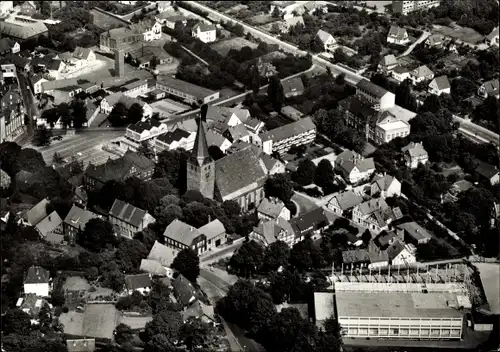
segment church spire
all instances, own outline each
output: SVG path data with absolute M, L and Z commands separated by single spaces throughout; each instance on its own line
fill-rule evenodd
M 208 152 L 208 145 L 203 124 L 204 120 L 205 121 L 207 109 L 207 105 L 202 105 L 200 109 L 201 116 L 198 122 L 198 126 L 197 133 L 192 152 L 192 157 L 195 158 L 200 166 L 204 164 L 208 161 L 211 161 L 211 158 Z

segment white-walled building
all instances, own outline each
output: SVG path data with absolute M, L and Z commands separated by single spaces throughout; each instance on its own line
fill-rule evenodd
M 264 198 L 261 203 L 257 209 L 257 215 L 259 219 L 268 220 L 275 220 L 280 217 L 288 221 L 291 216 L 290 211 L 281 200 L 275 199 Z
M 40 297 L 48 297 L 51 290 L 50 275 L 49 271 L 41 267 L 37 266 L 33 266 L 29 268 L 24 281 L 24 294 L 34 294 Z
M 379 175 L 375 176 L 371 183 L 370 188 L 370 195 L 372 196 L 379 195 L 384 198 L 395 196 L 401 196 L 401 183 L 394 177 L 390 175 L 385 174 L 383 175 Z
M 438 96 L 444 93 L 446 94 L 450 94 L 451 92 L 451 86 L 447 76 L 441 76 L 433 79 L 430 83 L 428 87 L 428 92 L 431 94 L 438 95 Z
M 401 149 L 406 166 L 412 169 L 418 168 L 418 164 L 423 164 L 425 165 L 428 161 L 428 154 L 427 152 L 421 143 L 416 143 L 412 142 Z
M 184 130 L 178 127 L 176 130 L 170 131 L 159 136 L 155 140 L 155 149 L 157 154 L 164 150 L 173 150 L 181 148 L 185 149 L 186 151 L 190 151 L 193 147 L 196 136 L 196 132 L 189 132 Z
M 201 41 L 205 43 L 210 43 L 215 41 L 216 39 L 216 28 L 214 25 L 205 23 L 206 22 L 199 22 L 199 23 L 195 25 L 192 29 L 192 36 L 199 39 Z
M 396 26 L 391 26 L 387 37 L 387 43 L 391 43 L 399 45 L 404 45 L 409 43 L 410 41 L 408 34 L 405 28 L 403 28 Z
M 317 33 L 316 35 L 319 40 L 323 43 L 325 53 L 326 52 L 334 52 L 338 45 L 335 39 L 331 34 L 320 29 Z
M 361 96 L 368 100 L 372 104 L 375 110 L 384 110 L 393 107 L 395 104 L 395 95 L 392 93 L 366 79 L 362 79 L 356 86 L 356 95 Z
M 144 295 L 149 293 L 151 289 L 152 285 L 152 281 L 151 274 L 147 273 L 146 274 L 128 275 L 125 276 L 125 282 L 128 294 L 131 295 L 135 291 L 137 291 Z
M 432 70 L 429 69 L 426 65 L 422 65 L 411 71 L 410 76 L 414 84 L 424 81 L 428 80 L 432 80 L 434 78 L 434 74 Z

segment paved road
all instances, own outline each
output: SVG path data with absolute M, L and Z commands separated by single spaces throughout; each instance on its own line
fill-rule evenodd
M 210 286 L 211 286 L 220 292 L 220 296 L 218 299 L 226 295 L 231 285 L 213 273 L 207 270 L 200 268 L 200 276 L 204 281 L 200 280 L 200 284 L 208 282 Z M 246 337 L 242 331 L 235 325 L 230 323 L 226 323 L 229 328 L 234 335 L 238 339 L 239 345 L 243 348 L 239 351 L 260 352 L 265 352 L 262 346 L 253 340 Z
M 33 135 L 34 127 L 33 117 L 38 115 L 38 110 L 35 104 L 33 95 L 31 91 L 28 79 L 25 72 L 18 72 L 18 81 L 21 93 L 28 118 L 27 133 L 27 137 L 31 137 Z
M 209 252 L 209 253 L 200 257 L 200 263 L 203 265 L 207 265 L 205 264 L 216 262 L 221 259 L 224 258 L 231 256 L 243 243 L 243 239 L 241 239 L 234 243 L 225 247 L 222 249 L 218 251 L 213 252 Z
M 460 129 L 461 131 L 474 136 L 479 140 L 482 141 L 490 142 L 498 146 L 500 145 L 500 138 L 499 134 L 493 132 L 483 127 L 476 124 L 469 120 L 460 117 L 456 115 L 453 115 L 453 118 L 455 121 L 460 123 Z
M 424 31 L 420 37 L 413 43 L 399 56 L 398 55 L 398 59 L 405 56 L 409 55 L 416 46 L 424 41 L 429 37 L 431 33 L 429 32 Z

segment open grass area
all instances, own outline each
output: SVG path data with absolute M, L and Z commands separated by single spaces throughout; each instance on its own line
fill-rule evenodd
M 70 276 L 72 277 L 68 277 L 63 285 L 63 290 L 74 291 L 79 291 L 88 290 L 90 287 L 90 285 L 86 279 L 81 277 L 75 276 Z
M 91 304 L 86 306 L 84 316 L 83 328 L 82 332 L 84 336 L 110 339 L 112 338 L 114 329 L 118 323 L 119 315 L 114 305 L 110 304 Z
M 479 33 L 473 29 L 465 27 L 461 27 L 457 25 L 453 26 L 456 28 L 447 27 L 449 26 L 444 26 L 434 25 L 433 27 L 432 34 L 441 34 L 447 36 L 472 44 L 478 44 L 484 40 L 484 36 Z
M 243 38 L 236 37 L 226 40 L 217 42 L 211 45 L 211 48 L 216 51 L 222 56 L 226 56 L 231 49 L 239 50 L 244 47 L 247 46 L 253 49 L 257 47 L 258 45 Z
M 121 315 L 119 318 L 119 323 L 121 323 L 125 324 L 129 326 L 134 330 L 139 329 L 143 329 L 147 323 L 151 321 L 152 320 L 152 316 L 133 316 Z

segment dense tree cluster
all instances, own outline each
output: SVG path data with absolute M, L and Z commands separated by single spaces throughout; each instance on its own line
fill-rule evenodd
M 59 120 L 63 128 L 72 127 L 77 128 L 81 128 L 87 121 L 86 115 L 87 113 L 87 108 L 84 101 L 76 99 L 69 104 L 62 103 L 56 107 L 50 109 L 44 110 L 41 116 L 41 119 L 45 120 L 52 129 Z

